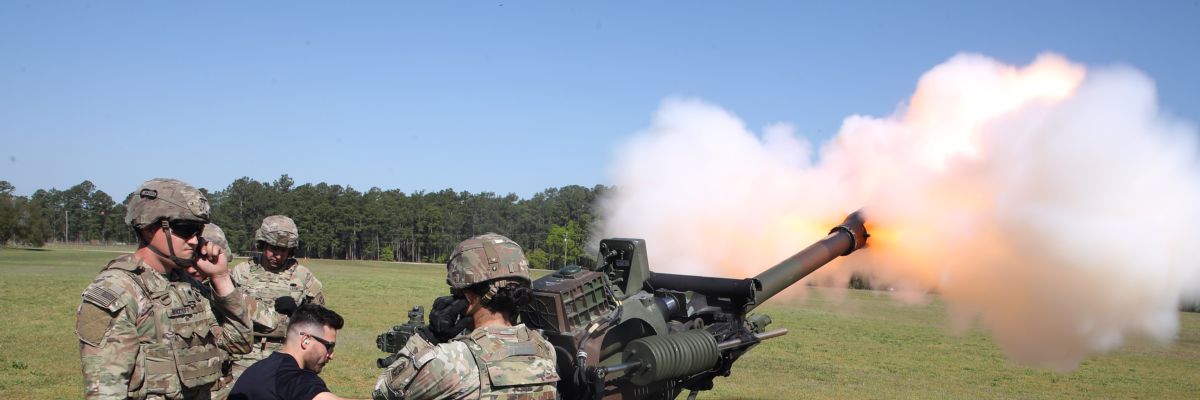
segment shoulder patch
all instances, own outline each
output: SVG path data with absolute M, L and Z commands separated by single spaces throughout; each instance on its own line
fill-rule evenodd
M 420 368 L 420 364 L 415 364 L 408 354 L 403 354 L 395 360 L 381 376 L 376 388 L 376 392 L 394 393 L 399 394 L 401 398 L 408 388 Z
M 411 360 L 407 357 L 399 357 L 388 367 L 390 370 L 390 376 L 394 379 L 398 379 L 405 371 L 411 363 Z
M 76 331 L 79 340 L 93 347 L 99 347 L 102 340 L 111 328 L 116 315 L 116 311 L 110 311 L 95 304 L 88 302 L 82 302 L 77 314 Z
M 93 285 L 84 292 L 82 296 L 84 302 L 93 304 L 110 312 L 114 312 L 120 309 L 121 306 L 118 302 L 119 298 L 119 294 L 108 287 Z
M 414 367 L 418 369 L 434 359 L 437 355 L 435 349 L 428 349 L 423 351 L 416 355 L 416 357 L 414 360 Z

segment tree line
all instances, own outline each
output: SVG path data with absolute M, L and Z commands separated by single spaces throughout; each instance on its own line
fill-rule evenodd
M 202 190 L 211 202 L 213 222 L 223 228 L 234 252 L 245 255 L 256 251 L 252 238 L 264 217 L 280 213 L 294 219 L 301 233 L 298 257 L 444 263 L 454 245 L 467 237 L 488 232 L 502 233 L 522 245 L 535 268 L 554 268 L 573 263 L 588 265 L 594 262 L 584 247 L 595 215 L 593 204 L 608 188 L 600 184 L 591 188 L 575 185 L 546 189 L 528 198 L 487 192 L 475 193 L 451 190 L 406 192 L 372 187 L 363 193 L 349 186 L 323 183 L 298 185 L 286 174 L 271 182 L 260 182 L 244 176 L 218 191 Z M 66 190 L 40 189 L 27 197 L 14 195 L 12 184 L 0 180 L 0 242 L 42 247 L 46 242 L 121 243 L 137 243 L 133 231 L 124 224 L 125 207 L 132 193 L 124 194 L 119 202 L 87 180 Z
M 611 188 L 600 185 L 590 188 L 575 185 L 547 189 L 526 199 L 510 194 L 456 192 L 450 188 L 435 192 L 370 189 L 362 193 L 350 187 L 323 183 L 296 186 L 286 174 L 271 182 L 259 182 L 243 176 L 220 191 L 210 192 L 201 188 L 211 202 L 213 222 L 222 227 L 235 253 L 245 256 L 254 252 L 253 234 L 267 215 L 282 214 L 293 218 L 301 231 L 298 257 L 444 263 L 454 245 L 468 237 L 488 232 L 502 233 L 522 245 L 533 267 L 555 269 L 567 264 L 593 265 L 595 256 L 585 249 L 595 214 L 595 200 Z M 8 181 L 0 181 L 0 243 L 40 247 L 49 242 L 108 244 L 133 244 L 138 239 L 124 222 L 125 208 L 132 192 L 116 201 L 88 180 L 65 190 L 39 189 L 28 197 L 13 195 L 14 188 Z M 870 289 L 869 277 L 855 274 L 848 285 L 853 289 Z M 1182 303 L 1183 311 L 1200 312 L 1200 298 Z

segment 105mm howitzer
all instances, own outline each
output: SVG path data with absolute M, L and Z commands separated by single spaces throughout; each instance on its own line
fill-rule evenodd
M 673 399 L 687 389 L 693 398 L 699 391 L 712 389 L 714 377 L 729 375 L 733 362 L 762 341 L 787 334 L 787 329 L 765 330 L 772 320 L 766 315 L 749 315 L 750 311 L 830 261 L 864 247 L 868 236 L 862 217 L 856 211 L 830 231 L 829 235 L 753 278 L 737 279 L 655 273 L 649 269 L 645 242 L 640 239 L 605 239 L 600 242 L 600 262 L 594 270 L 570 266 L 532 282 L 534 300 L 520 311 L 521 322 L 540 331 L 555 347 L 559 377 L 558 389 L 563 399 Z M 409 322 L 379 335 L 376 345 L 387 353 L 398 351 L 412 334 L 444 336 L 462 328 L 445 318 L 456 311 L 446 306 L 452 301 L 448 296 L 438 299 L 430 316 L 431 326 L 421 325 L 422 309 L 415 307 L 409 313 Z M 386 367 L 395 356 L 378 360 L 379 367 Z
M 522 322 L 540 330 L 555 347 L 560 377 L 559 390 L 564 399 L 673 399 L 686 389 L 693 395 L 712 388 L 714 377 L 729 375 L 731 366 L 739 357 L 764 340 L 786 334 L 786 329 L 766 331 L 770 318 L 764 315 L 747 315 L 751 310 L 837 257 L 849 254 L 865 245 L 868 234 L 859 213 L 853 213 L 824 238 L 753 278 L 735 279 L 656 273 L 650 272 L 644 240 L 637 239 L 607 239 L 600 242 L 601 263 L 594 271 L 569 267 L 532 282 L 536 300 L 521 313 Z

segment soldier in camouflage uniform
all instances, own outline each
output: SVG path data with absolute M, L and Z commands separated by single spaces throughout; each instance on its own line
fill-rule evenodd
M 435 345 L 421 335 L 412 335 L 395 361 L 382 372 L 373 393 L 375 399 L 557 399 L 555 354 L 552 345 L 538 333 L 521 324 L 515 325 L 518 307 L 527 303 L 532 295 L 527 261 L 520 247 L 504 236 L 490 233 L 465 240 L 456 247 L 448 263 L 448 281 L 453 291 L 465 296 L 468 305 L 465 313 L 473 322 L 472 331 L 453 338 L 449 342 Z
M 325 303 L 321 282 L 305 267 L 292 258 L 299 242 L 298 229 L 291 218 L 281 215 L 267 216 L 255 234 L 256 247 L 263 253 L 234 267 L 232 273 L 233 279 L 238 286 L 246 288 L 257 304 L 253 317 L 255 343 L 250 353 L 235 356 L 233 370 L 235 379 L 249 366 L 281 349 L 286 336 L 290 312 L 299 304 L 310 303 L 321 305 Z
M 249 300 L 244 290 L 237 288 L 231 280 L 225 252 L 213 244 L 201 245 L 198 237 L 210 217 L 207 199 L 191 185 L 172 179 L 153 179 L 142 184 L 127 205 L 126 223 L 133 228 L 139 239 L 139 247 L 133 254 L 123 255 L 110 262 L 84 291 L 77 312 L 76 334 L 79 338 L 85 399 L 208 399 L 211 388 L 221 375 L 221 362 L 226 352 L 243 353 L 249 350 L 252 340 Z M 210 284 L 199 283 L 184 271 L 192 265 L 209 278 Z

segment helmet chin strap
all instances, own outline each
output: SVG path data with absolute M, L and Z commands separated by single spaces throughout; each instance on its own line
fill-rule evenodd
M 168 220 L 164 219 L 162 221 L 162 229 L 166 235 L 166 239 L 169 255 L 156 248 L 152 243 L 147 243 L 147 247 L 154 253 L 162 257 L 171 259 L 175 264 L 182 268 L 194 266 L 198 257 L 197 253 L 193 251 L 193 257 L 190 259 L 186 259 L 176 256 L 173 247 L 173 240 L 171 237 L 173 234 L 170 229 Z

